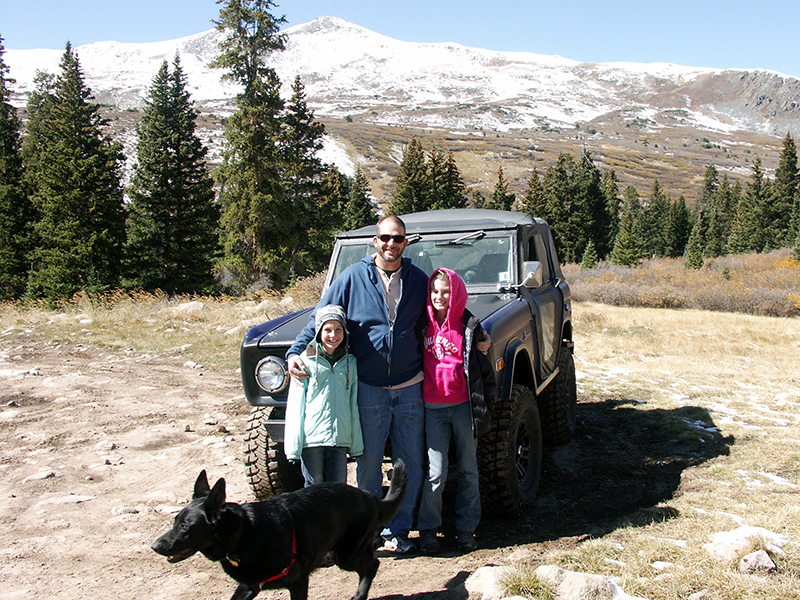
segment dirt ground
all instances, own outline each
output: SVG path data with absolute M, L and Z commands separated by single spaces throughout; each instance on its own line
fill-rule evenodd
M 57 344 L 41 338 L 33 331 L 0 334 L 0 599 L 53 597 L 68 600 L 107 598 L 229 599 L 235 586 L 219 566 L 198 555 L 172 566 L 150 549 L 150 543 L 170 526 L 176 510 L 188 500 L 197 473 L 206 468 L 212 481 L 225 476 L 229 501 L 252 501 L 241 464 L 241 446 L 249 408 L 242 398 L 238 373 L 191 363 L 180 353 L 146 356 L 123 350 L 78 343 Z M 693 446 L 656 432 L 661 430 L 625 411 L 625 400 L 580 397 L 578 434 L 572 443 L 546 452 L 540 495 L 531 512 L 520 518 L 486 518 L 478 531 L 481 549 L 466 556 L 459 555 L 449 537 L 440 557 L 383 558 L 370 598 L 467 599 L 464 580 L 479 567 L 523 559 L 535 564 L 549 546 L 572 546 L 591 535 L 603 535 L 621 518 L 660 518 L 656 511 L 639 511 L 672 496 L 678 486 L 682 469 L 726 452 L 726 440 L 719 436 Z M 334 567 L 320 570 L 311 579 L 311 598 L 349 598 L 355 590 L 357 577 Z M 661 417 L 679 422 L 707 418 L 699 414 L 665 414 Z M 259 598 L 289 598 L 286 591 L 262 592 Z

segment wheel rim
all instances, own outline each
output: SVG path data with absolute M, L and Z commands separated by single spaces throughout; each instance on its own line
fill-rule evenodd
M 519 426 L 516 437 L 516 447 L 515 468 L 518 482 L 523 482 L 526 478 L 530 466 L 531 446 L 530 432 L 529 432 L 526 424 L 523 421 Z

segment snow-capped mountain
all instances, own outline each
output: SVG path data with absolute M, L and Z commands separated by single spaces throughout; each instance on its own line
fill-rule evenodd
M 611 119 L 692 127 L 720 131 L 744 130 L 783 136 L 788 131 L 800 136 L 800 80 L 765 70 L 743 71 L 685 67 L 671 64 L 583 63 L 560 57 L 469 48 L 453 43 L 422 44 L 398 41 L 334 17 L 324 17 L 287 29 L 287 49 L 268 58 L 287 89 L 298 73 L 305 86 L 308 103 L 318 117 L 353 117 L 379 124 L 405 124 L 468 131 L 504 131 L 607 122 Z M 212 30 L 176 40 L 148 44 L 96 43 L 76 47 L 87 82 L 97 101 L 125 108 L 139 107 L 161 63 L 179 53 L 192 96 L 198 105 L 225 111 L 238 89 L 220 81 L 221 71 L 207 67 L 218 51 L 219 32 Z M 36 69 L 56 73 L 62 50 L 7 50 L 5 58 L 14 79 L 15 102 L 21 106 L 32 88 Z

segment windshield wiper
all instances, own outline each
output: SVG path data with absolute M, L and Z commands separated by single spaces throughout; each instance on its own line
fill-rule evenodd
M 486 235 L 484 231 L 480 230 L 472 233 L 467 234 L 454 240 L 439 242 L 433 244 L 437 247 L 444 246 L 461 245 L 465 245 L 472 246 L 472 241 L 482 239 Z

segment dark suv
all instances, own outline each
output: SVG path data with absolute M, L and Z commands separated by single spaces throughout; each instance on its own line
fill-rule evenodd
M 433 211 L 402 215 L 409 242 L 404 254 L 427 274 L 437 267 L 450 267 L 464 279 L 469 294 L 468 309 L 479 318 L 493 343 L 488 353 L 496 373 L 499 394 L 493 410 L 491 431 L 479 440 L 478 454 L 482 503 L 487 511 L 501 514 L 520 511 L 536 497 L 541 473 L 542 446 L 565 443 L 573 435 L 576 423 L 576 387 L 573 354 L 570 289 L 562 273 L 548 224 L 542 220 L 517 212 L 466 209 Z M 248 331 L 241 348 L 241 370 L 246 400 L 252 405 L 244 451 L 247 479 L 256 496 L 261 498 L 303 486 L 299 468 L 286 460 L 282 446 L 287 385 L 285 353 L 308 320 L 309 308 L 262 324 Z M 346 268 L 373 252 L 375 225 L 337 235 L 325 284 L 325 289 Z

